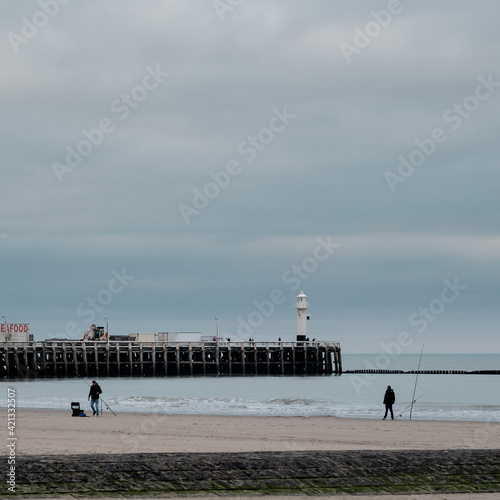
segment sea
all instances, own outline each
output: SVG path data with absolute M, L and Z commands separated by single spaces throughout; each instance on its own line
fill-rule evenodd
M 102 389 L 103 411 L 201 415 L 276 416 L 333 416 L 343 418 L 380 419 L 385 409 L 382 403 L 386 388 L 389 384 L 396 392 L 395 414 L 397 418 L 420 420 L 438 420 L 487 422 L 500 421 L 500 375 L 458 374 L 354 374 L 344 373 L 340 376 L 231 376 L 148 378 L 97 378 Z M 53 409 L 70 411 L 71 402 L 78 402 L 86 410 L 90 379 L 73 378 L 71 379 L 7 380 L 0 381 L 0 408 L 7 408 L 8 389 L 15 390 L 17 409 Z M 421 358 L 421 370 L 500 370 L 500 354 L 456 355 L 428 354 Z M 364 369 L 381 364 L 382 358 L 375 354 L 342 354 L 343 370 Z M 420 354 L 402 354 L 390 360 L 390 370 L 416 370 L 420 360 Z

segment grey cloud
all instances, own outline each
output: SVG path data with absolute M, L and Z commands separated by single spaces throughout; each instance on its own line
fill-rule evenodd
M 292 305 L 297 292 L 281 279 L 284 272 L 310 255 L 318 236 L 332 235 L 342 248 L 301 283 L 315 309 L 317 336 L 344 340 L 348 350 L 358 350 L 362 340 L 375 351 L 381 338 L 404 326 L 411 311 L 431 300 L 445 278 L 462 277 L 470 288 L 436 326 L 429 348 L 441 351 L 457 336 L 467 342 L 474 323 L 481 332 L 480 346 L 494 345 L 498 273 L 498 158 L 496 118 L 500 107 L 500 90 L 493 93 L 454 131 L 442 114 L 474 92 L 480 75 L 500 80 L 498 57 L 497 3 L 484 1 L 480 8 L 468 2 L 403 2 L 403 11 L 348 64 L 338 44 L 352 41 L 355 29 L 372 20 L 371 10 L 384 9 L 388 3 L 316 1 L 306 6 L 302 1 L 273 2 L 244 2 L 220 21 L 211 2 L 149 1 L 127 6 L 118 1 L 69 3 L 15 54 L 7 37 L 40 9 L 38 2 L 4 2 L 0 8 L 2 75 L 0 79 L 2 170 L 2 203 L 0 233 L 10 234 L 0 245 L 2 314 L 13 320 L 31 322 L 38 338 L 61 331 L 67 321 L 74 321 L 76 305 L 102 287 L 112 269 L 127 267 L 137 278 L 101 315 L 113 316 L 113 325 L 124 332 L 145 329 L 213 329 L 213 314 L 220 315 L 227 333 L 276 287 L 288 296 L 255 336 L 294 336 L 295 320 Z M 392 193 L 383 177 L 387 170 L 397 172 L 399 154 L 406 158 L 438 126 L 450 136 Z M 116 127 L 60 182 L 52 169 L 53 162 L 64 162 L 68 146 L 74 148 L 105 117 Z M 202 190 L 233 160 L 242 168 L 186 225 L 178 205 L 193 205 L 194 189 Z M 147 67 L 157 67 L 170 74 L 122 119 L 111 104 L 141 83 Z M 252 161 L 237 148 L 268 126 L 274 110 L 286 108 L 297 117 L 267 144 L 260 143 Z

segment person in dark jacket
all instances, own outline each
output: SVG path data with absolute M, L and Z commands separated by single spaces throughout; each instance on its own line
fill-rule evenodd
M 103 393 L 100 387 L 94 379 L 90 388 L 88 399 L 90 400 L 90 405 L 93 411 L 93 415 L 95 415 L 99 416 L 99 395 Z
M 385 414 L 383 418 L 384 419 L 386 419 L 389 409 L 391 414 L 391 419 L 394 419 L 394 415 L 392 406 L 395 402 L 395 394 L 391 386 L 387 386 L 387 390 L 386 390 L 384 398 L 383 403 L 385 406 Z

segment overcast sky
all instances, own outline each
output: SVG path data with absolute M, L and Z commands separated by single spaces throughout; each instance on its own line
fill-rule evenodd
M 236 340 L 293 340 L 296 336 L 295 296 L 303 289 L 310 303 L 309 338 L 340 341 L 344 353 L 419 352 L 423 341 L 427 352 L 500 352 L 500 245 L 499 226 L 500 6 L 497 1 L 334 1 L 261 0 L 29 1 L 5 0 L 0 3 L 1 197 L 0 244 L 1 279 L 0 312 L 10 322 L 29 323 L 37 341 L 49 337 L 79 338 L 91 323 L 104 324 L 107 316 L 111 333 L 189 331 L 215 334 L 217 316 L 221 335 Z

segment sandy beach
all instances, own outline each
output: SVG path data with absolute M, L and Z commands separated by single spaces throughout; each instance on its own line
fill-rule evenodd
M 61 411 L 17 409 L 16 416 L 17 453 L 20 461 L 26 455 L 84 454 L 109 453 L 228 452 L 314 450 L 430 450 L 470 448 L 483 449 L 500 449 L 500 423 L 390 420 L 342 419 L 331 417 L 248 417 L 120 413 L 115 416 L 108 411 L 99 417 L 72 417 L 71 412 Z M 498 493 L 486 494 L 457 494 L 381 496 L 375 498 L 382 500 L 386 498 L 408 500 L 415 498 L 434 500 L 492 500 L 498 498 Z M 0 412 L 6 420 L 6 410 Z M 366 497 L 356 496 L 360 500 Z
M 72 454 L 164 452 L 231 452 L 254 451 L 329 450 L 362 450 L 456 449 L 463 448 L 486 449 L 500 449 L 500 423 L 443 421 L 344 419 L 332 417 L 253 417 L 119 413 L 115 416 L 108 411 L 99 417 L 73 418 L 70 411 L 30 410 L 18 409 L 16 416 L 16 434 L 18 438 L 17 454 Z M 6 419 L 6 410 L 1 413 Z

